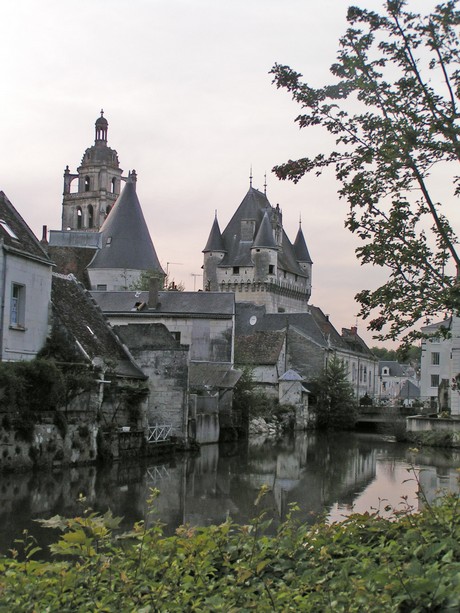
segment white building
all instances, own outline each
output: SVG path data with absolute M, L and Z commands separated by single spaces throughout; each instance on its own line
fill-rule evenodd
M 421 370 L 420 380 L 421 390 L 421 398 L 430 404 L 431 408 L 442 410 L 450 408 L 453 414 L 460 414 L 460 405 L 458 413 L 454 413 L 453 400 L 455 404 L 459 392 L 452 393 L 452 379 L 455 379 L 460 369 L 455 363 L 458 361 L 460 339 L 457 329 L 460 321 L 458 317 L 449 317 L 442 321 L 422 328 L 424 334 L 433 336 L 422 341 Z M 447 335 L 441 334 L 442 327 Z
M 0 314 L 0 361 L 32 360 L 45 343 L 48 331 L 48 321 L 51 291 L 52 263 L 38 240 L 3 192 L 0 190 L 0 295 L 2 307 Z

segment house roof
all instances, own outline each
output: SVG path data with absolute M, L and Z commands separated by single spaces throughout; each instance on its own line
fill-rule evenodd
M 407 399 L 420 398 L 420 388 L 411 381 L 406 379 L 400 389 L 399 396 L 402 400 Z
M 3 191 L 0 191 L 0 240 L 7 249 L 19 255 L 32 258 L 40 261 L 51 266 L 52 263 L 43 247 L 33 233 L 27 224 L 9 200 Z
M 363 354 L 370 358 L 374 358 L 375 356 L 365 342 L 357 333 L 356 328 L 342 328 L 342 338 L 345 342 L 354 352 Z
M 232 389 L 236 384 L 242 375 L 242 371 L 231 367 L 227 364 L 220 364 L 208 362 L 195 362 L 191 361 L 189 365 L 189 383 L 191 388 L 195 387 L 204 388 Z
M 296 371 L 292 369 L 288 369 L 283 375 L 279 377 L 278 381 L 303 381 L 306 379 L 302 376 Z
M 379 361 L 378 364 L 379 371 L 379 375 L 382 375 L 384 368 L 388 368 L 389 376 L 398 377 L 412 376 L 415 375 L 415 371 L 413 367 L 409 364 L 403 364 L 396 361 Z
M 115 363 L 115 372 L 120 376 L 145 379 L 147 378 L 113 331 L 102 313 L 89 294 L 73 275 L 63 275 L 55 273 L 52 279 L 52 292 L 51 296 L 54 314 L 74 340 L 81 353 L 92 362 L 99 358 L 107 363 L 111 362 Z
M 123 313 L 160 315 L 164 314 L 201 315 L 229 317 L 233 316 L 235 307 L 234 293 L 208 292 L 194 292 L 162 291 L 158 292 L 158 305 L 156 309 L 148 309 L 149 291 L 92 291 L 91 294 L 104 313 Z
M 273 365 L 277 363 L 280 354 L 285 342 L 286 331 L 258 331 L 253 334 L 246 336 L 239 336 L 235 338 L 235 363 L 243 365 Z
M 164 275 L 151 239 L 138 197 L 136 193 L 136 176 L 133 170 L 121 193 L 100 230 L 102 237 L 102 247 L 97 252 L 89 265 L 89 269 L 120 269 L 154 271 Z

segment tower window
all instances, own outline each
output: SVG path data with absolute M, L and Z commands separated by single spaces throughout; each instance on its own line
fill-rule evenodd
M 93 228 L 94 224 L 94 212 L 93 207 L 92 205 L 88 205 L 88 226 L 89 228 Z
M 114 176 L 111 181 L 111 193 L 114 194 L 116 189 L 116 179 Z
M 81 207 L 77 207 L 77 229 L 81 229 L 82 227 L 82 211 Z
M 105 217 L 107 218 L 110 212 L 112 207 L 109 205 L 107 205 L 106 210 L 106 212 Z
M 269 268 L 268 273 L 270 274 L 274 274 L 274 265 L 269 265 Z
M 238 275 L 240 272 L 240 267 L 238 266 L 234 266 L 233 269 L 233 274 Z
M 88 176 L 85 177 L 85 182 L 84 186 L 85 190 L 83 191 L 88 192 L 90 191 L 90 177 Z

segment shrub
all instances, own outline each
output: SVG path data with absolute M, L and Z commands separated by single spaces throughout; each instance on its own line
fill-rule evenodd
M 319 523 L 312 527 L 297 522 L 293 505 L 286 522 L 281 524 L 275 536 L 267 536 L 268 523 L 262 513 L 244 527 L 229 521 L 217 526 L 201 527 L 181 526 L 171 538 L 163 535 L 161 524 L 153 522 L 148 529 L 143 523 L 135 525 L 130 533 L 115 537 L 121 521 L 109 513 L 98 515 L 89 511 L 69 520 L 57 516 L 41 524 L 63 531 L 63 536 L 49 548 L 55 558 L 41 562 L 35 542 L 26 536 L 18 545 L 22 547 L 21 555 L 0 559 L 0 588 L 2 609 L 21 613 L 31 609 L 43 611 L 93 611 L 135 611 L 181 612 L 186 611 L 324 611 L 380 613 L 419 611 L 454 611 L 460 608 L 460 524 L 458 520 L 459 496 L 447 496 L 435 506 L 427 506 L 418 514 L 412 515 L 407 511 L 387 520 L 375 514 L 353 515 L 340 524 Z

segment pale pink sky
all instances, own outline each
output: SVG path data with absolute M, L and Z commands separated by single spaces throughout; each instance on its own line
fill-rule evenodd
M 262 190 L 266 171 L 268 199 L 283 210 L 284 227 L 293 241 L 301 215 L 304 233 L 314 263 L 312 302 L 329 314 L 336 328 L 354 326 L 358 309 L 353 297 L 358 290 L 375 287 L 386 277 L 379 269 L 361 268 L 353 253 L 359 242 L 343 227 L 347 204 L 339 201 L 333 176 L 307 177 L 296 185 L 279 181 L 270 173 L 273 165 L 317 151 L 325 135 L 300 131 L 293 121 L 299 111 L 287 93 L 272 86 L 269 70 L 275 62 L 291 65 L 316 86 L 329 81 L 328 67 L 335 59 L 338 38 L 345 31 L 348 0 L 98 0 L 81 0 L 71 5 L 60 0 L 19 0 L 0 4 L 2 74 L 0 186 L 40 238 L 42 225 L 60 230 L 63 170 L 67 164 L 74 173 L 86 148 L 94 143 L 94 123 L 102 106 L 109 123 L 109 146 L 117 150 L 124 173 L 133 168 L 138 172 L 138 193 L 159 259 L 177 282 L 182 281 L 190 291 L 200 286 L 202 254 L 216 209 L 222 230 L 248 190 L 251 164 L 253 169 L 253 186 Z M 376 0 L 362 0 L 358 5 L 376 10 L 383 4 Z M 428 0 L 408 3 L 420 11 L 434 4 Z M 376 344 L 359 321 L 358 330 L 370 345 Z

